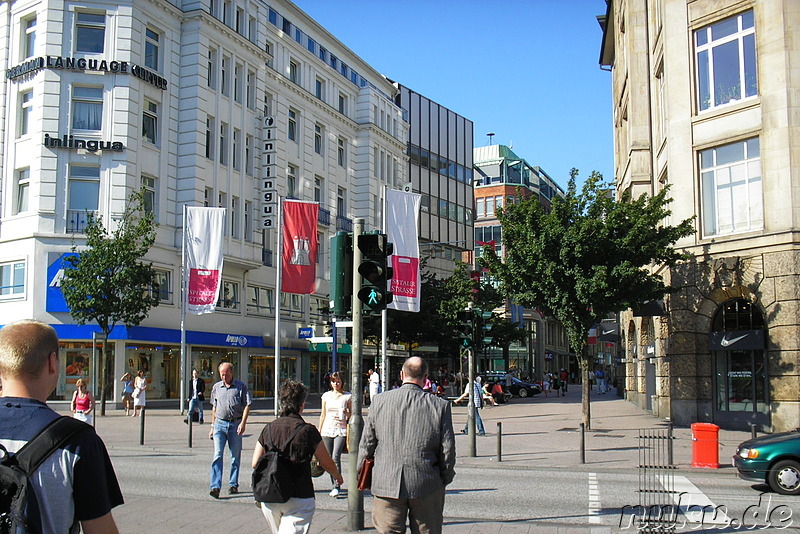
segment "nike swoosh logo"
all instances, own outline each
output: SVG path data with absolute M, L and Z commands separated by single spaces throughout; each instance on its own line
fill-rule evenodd
M 723 337 L 723 338 L 720 342 L 720 346 L 727 347 L 743 339 L 749 335 L 750 334 L 747 334 L 731 339 L 726 338 L 728 337 Z
M 603 330 L 602 335 L 608 335 L 613 333 L 616 331 L 614 329 L 610 330 L 607 330 L 609 331 Z

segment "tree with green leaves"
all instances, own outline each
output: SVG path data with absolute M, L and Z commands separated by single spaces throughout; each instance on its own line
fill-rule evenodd
M 588 330 L 608 314 L 639 306 L 648 301 L 660 298 L 671 290 L 652 266 L 672 266 L 689 257 L 673 247 L 678 240 L 694 232 L 692 219 L 684 220 L 675 227 L 664 223 L 670 213 L 667 187 L 654 196 L 643 195 L 635 200 L 627 193 L 616 203 L 612 197 L 613 186 L 603 182 L 602 174 L 593 171 L 579 192 L 576 185 L 577 169 L 572 168 L 566 197 L 553 199 L 551 209 L 545 209 L 535 197 L 507 206 L 497 214 L 502 226 L 503 258 L 499 258 L 492 247 L 486 247 L 481 262 L 499 282 L 501 292 L 526 307 L 537 308 L 559 320 L 566 330 L 570 344 L 577 356 L 582 370 L 583 392 L 583 423 L 590 429 L 590 369 L 587 351 Z
M 155 241 L 157 227 L 152 212 L 145 209 L 143 192 L 133 192 L 129 198 L 121 218 L 110 220 L 111 229 L 107 228 L 101 216 L 90 215 L 85 231 L 85 245 L 80 246 L 74 242 L 72 249 L 77 255 L 66 258 L 61 288 L 73 320 L 81 325 L 91 322 L 96 322 L 106 340 L 116 324 L 137 326 L 159 302 L 155 270 L 151 264 L 141 261 Z M 105 342 L 100 366 L 99 385 L 101 392 L 101 415 L 105 415 L 105 403 L 113 383 L 110 377 L 113 358 Z

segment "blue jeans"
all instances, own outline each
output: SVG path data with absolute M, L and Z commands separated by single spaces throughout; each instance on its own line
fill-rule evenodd
M 484 426 L 479 412 L 479 408 L 475 406 L 474 410 L 476 430 L 479 434 L 484 434 L 485 432 Z M 468 433 L 468 422 L 464 429 L 464 433 Z
M 191 399 L 189 402 L 188 416 L 189 420 L 196 409 L 199 413 L 199 422 L 202 423 L 204 422 L 203 413 L 203 402 L 197 399 Z
M 221 484 L 223 468 L 223 454 L 226 441 L 230 450 L 231 460 L 231 464 L 229 478 L 229 486 L 239 487 L 238 481 L 242 444 L 242 436 L 237 433 L 237 429 L 242 419 L 230 422 L 219 419 L 216 419 L 214 423 L 213 435 L 214 447 L 214 456 L 211 467 L 210 474 L 210 489 L 221 488 Z

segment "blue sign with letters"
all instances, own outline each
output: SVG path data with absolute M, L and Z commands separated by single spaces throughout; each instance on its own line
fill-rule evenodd
M 57 253 L 48 253 L 47 281 L 46 302 L 46 311 L 51 312 L 70 312 L 68 307 L 61 290 L 61 282 L 63 278 L 65 265 L 64 261 L 67 257 L 76 256 L 79 254 L 70 252 L 61 254 Z
M 313 328 L 311 327 L 304 327 L 298 329 L 298 338 L 301 339 L 308 339 L 312 337 L 313 337 Z

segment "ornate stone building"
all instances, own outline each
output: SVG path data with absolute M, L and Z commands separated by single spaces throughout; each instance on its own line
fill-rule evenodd
M 621 315 L 621 334 L 626 346 L 626 398 L 659 417 L 669 417 L 680 425 L 704 420 L 728 428 L 747 428 L 751 423 L 764 430 L 780 431 L 800 427 L 800 308 L 798 222 L 800 218 L 800 189 L 795 181 L 800 170 L 800 118 L 798 97 L 800 78 L 800 11 L 795 0 L 650 0 L 644 1 L 608 0 L 606 16 L 599 18 L 603 29 L 600 64 L 611 71 L 614 97 L 615 173 L 617 193 L 652 194 L 668 186 L 674 200 L 668 224 L 694 217 L 696 233 L 677 244 L 694 257 L 676 269 L 660 271 L 677 290 L 646 310 L 632 310 Z

